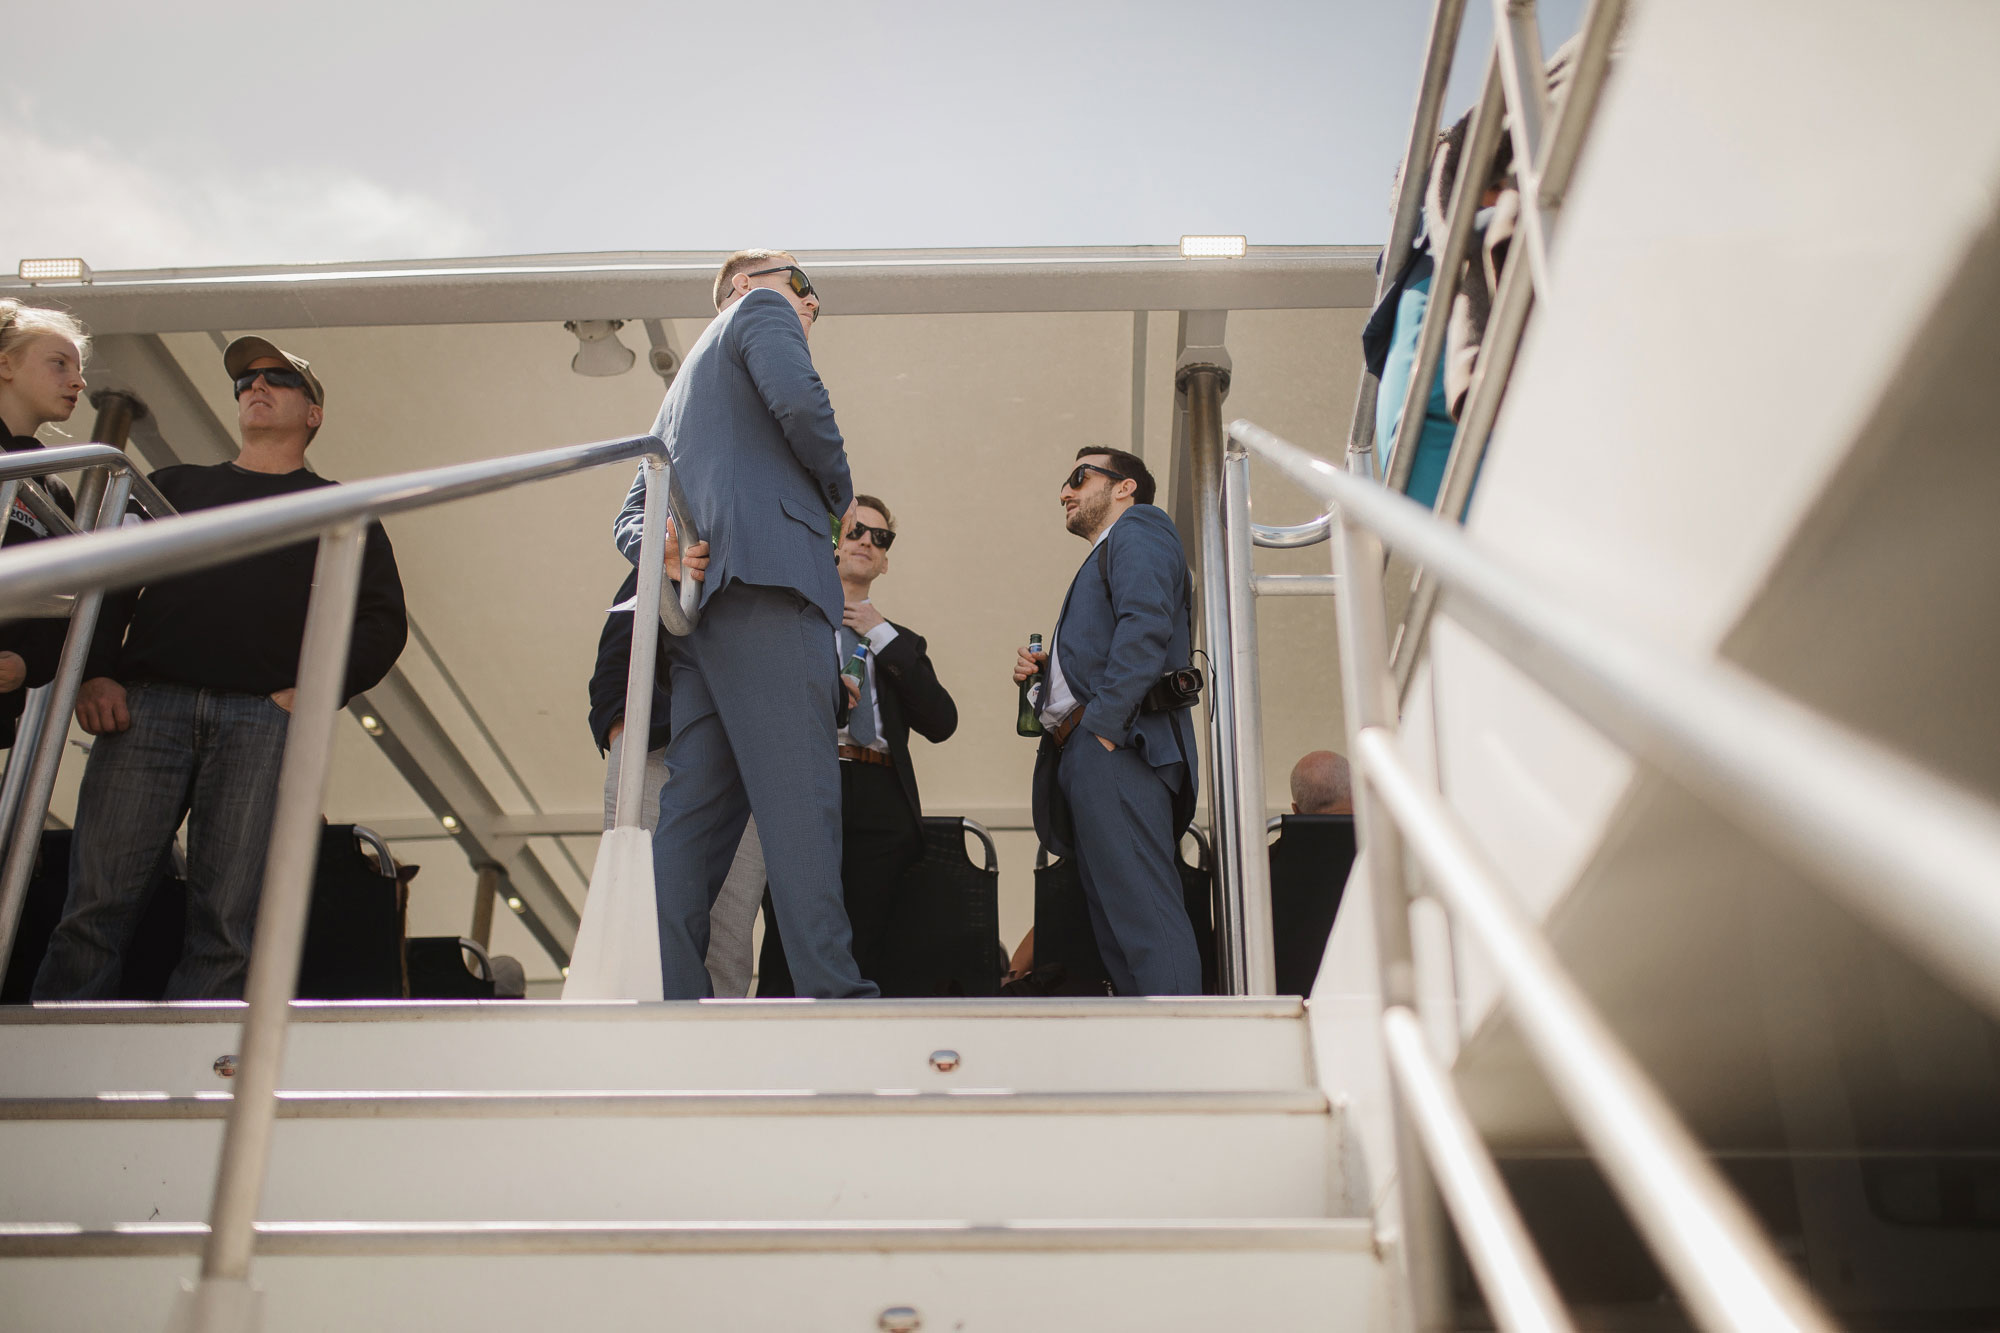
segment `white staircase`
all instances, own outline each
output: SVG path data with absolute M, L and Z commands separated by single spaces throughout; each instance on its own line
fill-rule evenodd
M 297 1006 L 253 1277 L 267 1293 L 268 1330 L 632 1328 L 827 1329 L 1353 1329 L 1381 1325 L 1383 1299 L 1372 1222 L 1348 1213 L 1344 1119 L 1319 1087 L 1300 1002 L 1216 999 L 1160 1001 L 832 1002 L 576 1005 L 526 1003 Z M 0 1016 L 0 1325 L 37 1330 L 163 1328 L 178 1281 L 196 1274 L 230 1082 L 216 1068 L 235 1049 L 240 1006 L 88 1006 Z

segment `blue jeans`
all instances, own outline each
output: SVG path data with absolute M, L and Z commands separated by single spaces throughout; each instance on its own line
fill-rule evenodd
M 144 907 L 146 889 L 183 819 L 187 818 L 188 908 L 183 952 L 164 993 L 167 1000 L 239 998 L 244 988 L 289 715 L 267 696 L 160 683 L 127 686 L 130 730 L 96 738 L 80 788 L 66 903 L 33 987 L 34 1001 L 116 998 L 126 950 Z

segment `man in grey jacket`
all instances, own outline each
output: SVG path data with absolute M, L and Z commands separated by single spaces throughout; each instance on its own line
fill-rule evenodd
M 876 995 L 856 968 L 842 896 L 841 792 L 836 745 L 838 677 L 834 632 L 842 621 L 843 595 L 833 558 L 834 522 L 852 511 L 853 493 L 843 440 L 806 344 L 820 305 L 810 281 L 788 253 L 748 249 L 728 257 L 717 276 L 714 295 L 719 314 L 689 352 L 666 397 L 652 432 L 665 441 L 696 532 L 711 544 L 697 629 L 671 642 L 668 663 L 672 724 L 654 853 L 665 998 L 705 998 L 712 992 L 704 961 L 711 908 L 753 809 L 763 846 L 773 907 L 784 936 L 798 995 L 821 998 Z M 613 528 L 620 552 L 637 561 L 644 491 L 642 472 Z

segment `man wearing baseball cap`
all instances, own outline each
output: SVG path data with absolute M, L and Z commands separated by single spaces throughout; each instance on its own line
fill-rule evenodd
M 182 953 L 164 999 L 240 998 L 245 978 L 318 544 L 308 541 L 106 596 L 77 699 L 76 720 L 95 740 L 79 792 L 67 901 L 32 991 L 35 1000 L 113 999 L 152 877 L 185 818 L 187 823 L 188 911 Z M 155 485 L 182 513 L 334 485 L 305 466 L 305 451 L 325 418 L 325 390 L 308 362 L 259 336 L 231 341 L 222 357 L 237 403 L 242 449 L 231 463 L 170 466 L 151 475 Z M 346 677 L 347 698 L 378 683 L 397 659 L 408 636 L 404 596 L 390 542 L 379 524 L 370 524 Z

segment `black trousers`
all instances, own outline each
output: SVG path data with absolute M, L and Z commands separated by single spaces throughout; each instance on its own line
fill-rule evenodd
M 844 902 L 852 930 L 854 958 L 863 977 L 879 983 L 883 954 L 903 877 L 923 856 L 922 829 L 893 768 L 844 760 L 840 763 L 843 849 L 841 870 Z M 767 890 L 764 935 L 759 958 L 758 997 L 791 997 L 796 993 Z

